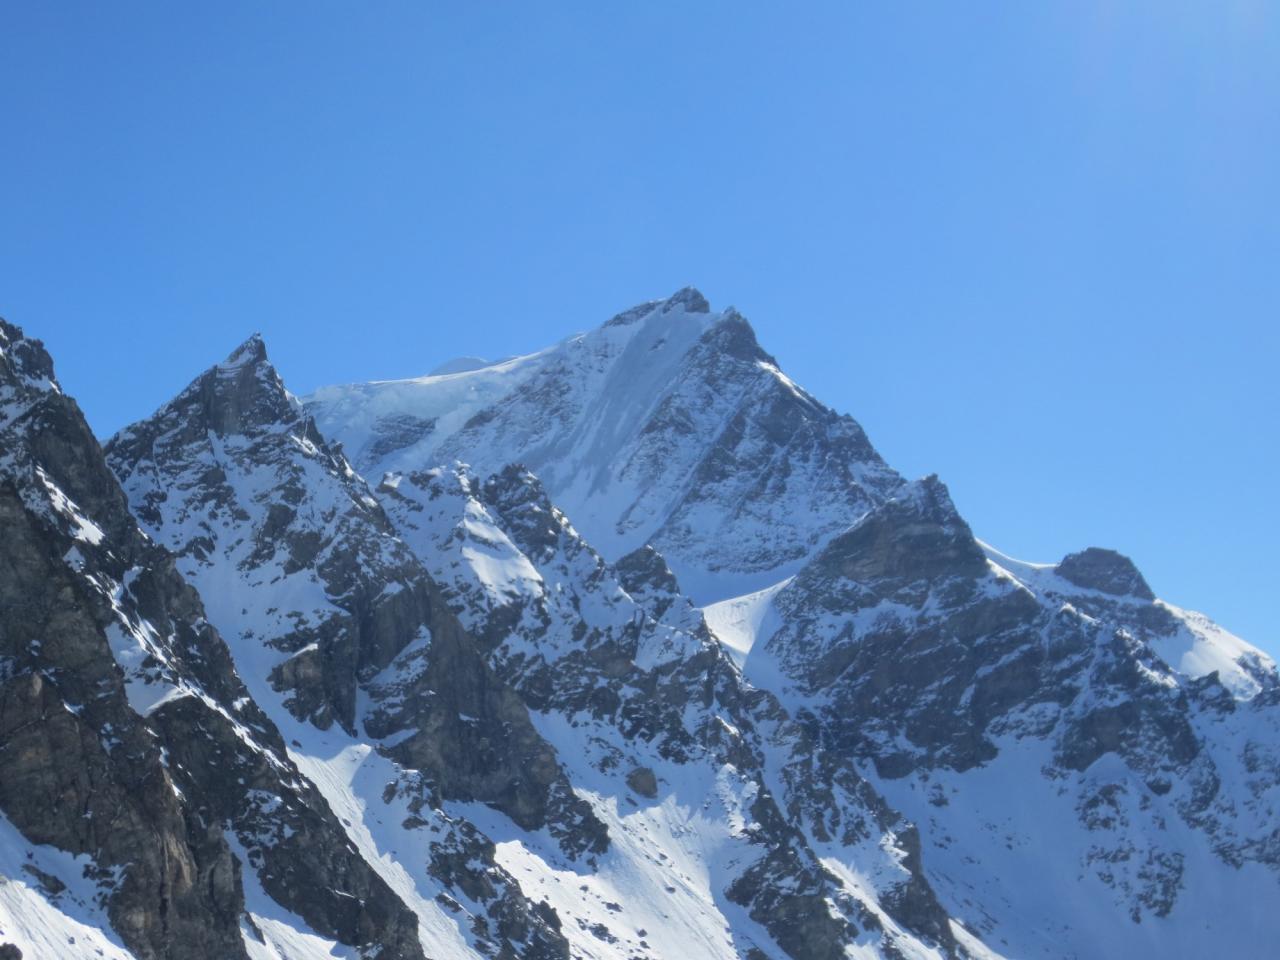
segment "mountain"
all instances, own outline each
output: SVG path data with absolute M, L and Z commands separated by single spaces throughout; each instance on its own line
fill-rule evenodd
M 833 958 L 870 944 L 916 957 L 959 955 L 956 933 L 914 863 L 919 840 L 848 765 L 822 755 L 772 698 L 747 688 L 656 551 L 642 550 L 613 569 L 580 537 L 531 473 L 511 466 L 482 483 L 460 467 L 389 478 L 371 492 L 283 385 L 255 337 L 149 418 L 112 438 L 106 453 L 147 533 L 174 553 L 179 569 L 202 594 L 251 692 L 289 739 L 291 759 L 342 816 L 351 842 L 418 915 L 424 951 L 525 956 L 663 957 L 692 950 L 695 956 Z M 840 842 L 869 876 L 853 882 L 834 873 L 772 795 L 771 783 L 787 776 L 784 800 L 827 808 L 833 823 L 845 822 Z M 827 768 L 850 793 L 840 808 L 800 768 Z M 449 940 L 442 930 L 441 895 L 470 917 Z M 496 906 L 474 891 L 487 883 L 508 893 Z
M 645 928 L 662 928 L 662 915 L 676 908 L 685 913 L 684 926 L 650 936 L 659 957 L 689 951 L 691 938 L 713 945 L 723 925 L 730 922 L 732 951 L 694 955 L 771 955 L 722 902 L 741 907 L 789 957 L 836 957 L 867 941 L 909 957 L 961 953 L 951 923 L 916 865 L 918 841 L 913 832 L 842 758 L 822 752 L 770 694 L 747 687 L 657 552 L 645 547 L 611 567 L 578 533 L 529 471 L 513 466 L 482 482 L 457 465 L 384 480 L 377 491 L 405 541 L 426 559 L 464 621 L 488 649 L 496 668 L 524 697 L 562 757 L 573 757 L 575 788 L 591 800 L 617 842 L 595 878 L 611 884 L 628 916 L 642 909 Z M 819 829 L 805 829 L 811 815 Z
M 78 408 L 61 390 L 43 346 L 0 321 L 0 504 L 5 534 L 0 543 L 0 844 L 0 941 L 10 957 L 254 958 L 276 956 L 269 945 L 303 925 L 318 938 L 356 948 L 360 956 L 423 958 L 414 918 L 377 874 L 348 846 L 337 818 L 289 758 L 281 734 L 248 694 L 196 593 L 180 576 L 170 555 L 143 535 Z
M 1280 822 L 1274 805 L 1280 796 L 1280 684 L 1273 661 L 1203 619 L 1158 601 L 1130 560 L 1110 550 L 1088 549 L 1053 566 L 1018 564 L 975 540 L 938 479 L 928 477 L 877 509 L 825 547 L 801 572 L 736 619 L 764 626 L 739 642 L 748 678 L 775 691 L 795 713 L 807 716 L 828 749 L 861 758 L 876 788 L 921 828 L 928 875 L 950 910 L 994 947 L 1015 956 L 1251 956 L 1278 931 L 1270 915 L 1244 906 L 1270 896 L 1280 878 Z
M 247 686 L 288 737 L 291 758 L 342 819 L 346 842 L 380 874 L 418 918 L 424 949 L 431 956 L 563 956 L 568 947 L 539 904 L 525 897 L 517 880 L 496 865 L 491 844 L 466 819 L 445 813 L 443 799 L 490 804 L 529 830 L 548 829 L 571 858 L 601 849 L 605 829 L 571 790 L 551 747 L 537 734 L 521 702 L 487 667 L 420 563 L 394 535 L 385 514 L 340 453 L 330 448 L 269 363 L 263 341 L 254 336 L 148 419 L 114 436 L 105 451 L 148 534 L 171 550 L 182 573 L 207 598 L 209 619 L 221 630 Z
M 684 289 L 669 300 L 640 305 L 597 329 L 525 358 L 455 376 L 322 389 L 306 402 L 370 476 L 407 474 L 450 456 L 486 472 L 511 459 L 533 470 L 557 506 L 613 561 L 642 545 L 663 555 L 750 686 L 771 693 L 829 755 L 852 759 L 869 784 L 922 832 L 923 871 L 947 912 L 992 947 L 1016 956 L 1253 954 L 1278 933 L 1268 912 L 1241 907 L 1275 893 L 1279 843 L 1276 666 L 1268 657 L 1203 617 L 1157 599 L 1131 561 L 1113 551 L 1090 547 L 1049 566 L 1017 562 L 975 539 L 936 477 L 908 484 L 883 463 L 856 424 L 822 407 L 782 375 L 735 310 L 713 313 L 700 294 Z M 460 394 L 469 402 L 450 419 L 438 413 Z
M 1280 932 L 1271 903 L 1280 887 L 1280 675 L 1271 659 L 1202 616 L 1158 599 L 1132 560 L 1091 546 L 1050 565 L 1018 562 L 976 538 L 937 476 L 908 482 L 884 463 L 854 420 L 827 409 L 783 374 L 742 316 L 687 288 L 535 354 L 493 362 L 463 357 L 420 379 L 325 388 L 300 401 L 289 393 L 255 335 L 149 417 L 98 446 L 38 342 L 0 324 L 0 797 L 0 957 L 501 958 L 581 960 L 1265 956 Z
M 319 390 L 305 401 L 323 433 L 341 442 L 357 469 L 375 482 L 387 471 L 409 472 L 461 459 L 483 477 L 518 462 L 533 472 L 587 540 L 612 561 L 647 543 L 660 552 L 690 596 L 705 604 L 773 583 L 795 570 L 812 551 L 902 486 L 902 479 L 883 462 L 855 421 L 825 408 L 791 381 L 759 345 L 750 324 L 732 307 L 715 314 L 701 293 L 685 288 L 667 300 L 643 304 L 616 316 L 601 327 L 538 353 L 458 373 Z

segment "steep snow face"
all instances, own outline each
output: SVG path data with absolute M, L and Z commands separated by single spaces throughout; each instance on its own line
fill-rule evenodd
M 1280 934 L 1280 920 L 1243 906 L 1280 891 L 1275 812 L 1280 801 L 1280 679 L 1268 658 L 1197 617 L 1158 602 L 1130 560 L 1110 551 L 1090 549 L 1052 566 L 1019 563 L 977 543 L 935 477 L 910 486 L 833 540 L 797 575 L 774 592 L 716 608 L 712 618 L 736 630 L 748 677 L 776 692 L 791 709 L 813 715 L 826 747 L 863 758 L 874 768 L 877 787 L 922 830 L 925 862 L 947 908 L 991 944 L 1016 956 L 1249 955 Z
M 689 595 L 706 603 L 773 583 L 795 569 L 813 550 L 897 489 L 902 480 L 884 464 L 856 423 L 825 408 L 788 379 L 759 346 L 747 321 L 731 308 L 715 314 L 698 291 L 685 289 L 670 298 L 629 309 L 592 332 L 574 337 L 537 354 L 471 370 L 408 381 L 325 388 L 306 403 L 325 433 L 341 441 L 364 473 L 373 479 L 387 472 L 411 473 L 459 459 L 486 476 L 513 462 L 528 466 L 588 540 L 612 561 L 648 543 L 661 552 Z
M 343 443 L 346 455 L 370 477 L 376 477 L 400 464 L 435 465 L 440 442 L 460 430 L 468 421 L 490 405 L 505 398 L 539 370 L 553 356 L 556 348 L 492 363 L 448 363 L 422 378 L 325 387 L 304 399 L 327 437 Z
M 497 669 L 529 702 L 539 728 L 565 758 L 575 787 L 608 826 L 613 843 L 590 875 L 567 878 L 541 838 L 483 820 L 503 863 L 515 876 L 534 876 L 560 914 L 595 930 L 622 955 L 729 957 L 781 949 L 791 957 L 877 956 L 886 951 L 919 958 L 961 951 L 956 933 L 922 877 L 914 834 L 844 759 L 821 752 L 770 696 L 744 685 L 657 551 L 645 547 L 611 566 L 587 544 L 530 473 L 513 466 L 483 482 L 457 464 L 406 475 L 390 474 L 376 491 L 401 535 L 429 565 L 464 622 L 489 650 Z M 972 956 L 985 955 L 979 943 L 970 942 Z

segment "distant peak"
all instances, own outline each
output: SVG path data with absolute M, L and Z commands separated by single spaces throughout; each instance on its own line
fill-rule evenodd
M 1117 596 L 1131 596 L 1147 600 L 1155 600 L 1155 595 L 1134 563 L 1130 558 L 1114 550 L 1096 547 L 1090 547 L 1082 551 L 1067 555 L 1055 568 L 1057 575 L 1077 586 Z
M 267 355 L 265 343 L 260 333 L 255 332 L 234 350 L 218 367 L 227 370 L 231 370 L 262 363 L 267 361 Z
M 207 369 L 161 411 L 185 417 L 195 417 L 221 437 L 277 424 L 294 424 L 298 418 L 297 402 L 287 392 L 277 372 L 269 363 L 262 335 L 255 333 L 238 346 L 225 360 Z
M 21 328 L 0 318 L 0 378 L 16 378 L 27 386 L 42 389 L 56 389 L 52 360 L 40 340 L 28 338 Z
M 665 313 L 680 307 L 685 313 L 710 313 L 710 303 L 701 292 L 691 286 L 686 286 L 675 293 L 665 301 L 662 308 Z

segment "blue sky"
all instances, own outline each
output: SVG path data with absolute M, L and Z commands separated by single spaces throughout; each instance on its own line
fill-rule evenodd
M 416 375 L 457 354 L 501 355 L 533 349 L 688 283 L 745 312 L 788 373 L 828 403 L 859 418 L 890 462 L 909 475 L 939 472 L 978 534 L 1013 555 L 1047 560 L 1092 543 L 1131 553 L 1161 596 L 1205 611 L 1273 653 L 1280 653 L 1275 610 L 1280 335 L 1280 11 L 1268 2 L 1058 2 L 1054 3 L 575 4 L 351 3 L 9 3 L 0 8 L 0 313 L 50 344 L 63 381 L 102 433 L 145 415 L 257 329 L 295 393 L 333 382 Z

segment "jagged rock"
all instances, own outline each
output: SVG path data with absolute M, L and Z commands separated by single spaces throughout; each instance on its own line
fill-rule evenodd
M 1155 600 L 1155 596 L 1131 559 L 1111 550 L 1091 546 L 1086 550 L 1068 555 L 1054 568 L 1057 575 L 1078 586 L 1117 596 L 1130 596 L 1149 601 Z
M 1072 950 L 1088 953 L 1124 941 L 1131 924 L 1175 915 L 1191 847 L 1176 839 L 1170 821 L 1205 834 L 1224 863 L 1274 864 L 1254 802 L 1227 790 L 1222 770 L 1237 769 L 1243 751 L 1271 754 L 1254 735 L 1226 732 L 1240 705 L 1215 671 L 1204 678 L 1180 675 L 1156 651 L 1188 649 L 1178 664 L 1220 663 L 1257 722 L 1275 678 L 1247 651 L 1237 658 L 1193 617 L 1155 600 L 1131 561 L 1107 551 L 1087 550 L 1054 567 L 1020 564 L 979 545 L 934 477 L 876 509 L 830 544 L 769 600 L 769 615 L 755 617 L 778 624 L 748 655 L 746 673 L 804 702 L 822 744 L 869 760 L 889 801 L 922 825 L 925 872 L 984 908 L 970 919 L 977 930 L 998 931 L 1023 953 L 1039 949 L 1035 935 L 1017 925 L 1026 911 L 1042 910 L 1044 877 L 1020 877 L 1012 861 L 990 880 L 977 881 L 965 865 L 999 860 L 996 850 L 1016 851 L 1052 821 L 1054 858 L 1072 865 L 1072 880 L 1117 906 L 1112 920 L 1091 911 L 1090 930 L 1108 924 L 1106 934 L 1071 933 Z M 995 776 L 1017 784 L 1017 792 L 996 791 L 967 802 L 964 797 Z M 1184 951 L 1204 927 L 1163 935 L 1168 949 Z M 990 919 L 997 901 L 1020 905 L 998 926 Z M 970 825 L 975 814 L 1003 839 L 1000 843 Z
M 842 951 L 867 926 L 891 944 L 895 934 L 820 865 L 804 834 L 793 827 L 766 786 L 764 753 L 792 757 L 787 804 L 815 809 L 822 823 L 830 819 L 835 798 L 814 795 L 812 785 L 834 776 L 858 799 L 859 844 L 878 838 L 893 850 L 894 876 L 884 884 L 885 899 L 948 953 L 957 949 L 945 916 L 920 872 L 912 877 L 895 865 L 914 856 L 886 837 L 900 822 L 850 766 L 812 744 L 768 695 L 746 689 L 657 552 L 643 549 L 615 570 L 582 540 L 531 473 L 515 465 L 480 483 L 462 467 L 389 477 L 377 490 L 404 539 L 432 568 L 460 616 L 489 652 L 493 664 L 540 716 L 561 716 L 571 724 L 566 731 L 598 776 L 613 778 L 618 793 L 662 801 L 669 784 L 688 780 L 693 769 L 734 771 L 731 778 L 750 816 L 737 842 L 761 848 L 753 867 L 726 877 L 722 895 L 743 906 L 788 956 L 800 958 Z M 838 905 L 815 914 L 814 905 L 833 896 Z M 824 764 L 823 774 L 799 770 L 802 763 Z
M 110 924 L 137 957 L 245 957 L 238 921 L 245 910 L 239 865 L 223 831 L 227 829 L 254 858 L 265 886 L 282 904 L 346 944 L 377 945 L 387 957 L 421 958 L 416 921 L 380 878 L 348 850 L 329 808 L 300 785 L 276 729 L 246 694 L 219 635 L 207 623 L 199 599 L 177 573 L 169 555 L 141 534 L 79 411 L 51 379 L 52 367 L 39 345 L 5 324 L 1 365 L 0 513 L 7 536 L 0 547 L 0 655 L 6 662 L 0 693 L 0 752 L 5 758 L 5 776 L 0 779 L 0 809 L 30 841 L 89 857 L 99 875 Z M 302 851 L 262 840 L 285 830 L 314 843 Z M 252 801 L 255 791 L 276 797 L 269 816 Z M 224 775 L 249 765 L 253 776 Z

